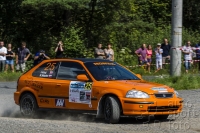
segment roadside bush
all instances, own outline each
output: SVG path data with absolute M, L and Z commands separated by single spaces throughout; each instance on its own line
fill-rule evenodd
M 17 81 L 18 79 L 21 75 L 21 73 L 13 73 L 10 72 L 6 73 L 0 73 L 0 81 Z

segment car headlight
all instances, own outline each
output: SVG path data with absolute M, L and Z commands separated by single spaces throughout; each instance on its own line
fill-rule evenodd
M 127 92 L 126 97 L 127 98 L 149 98 L 149 95 L 147 93 L 140 91 L 135 90 L 131 90 Z
M 176 91 L 174 91 L 176 95 L 176 97 L 180 97 L 179 93 Z

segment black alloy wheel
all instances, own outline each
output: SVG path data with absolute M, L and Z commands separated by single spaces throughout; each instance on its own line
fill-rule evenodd
M 108 123 L 113 123 L 111 124 L 117 123 L 119 122 L 120 116 L 120 108 L 117 98 L 116 98 L 112 96 L 108 96 L 105 101 L 104 109 L 104 113 L 105 121 Z
M 35 114 L 38 107 L 37 103 L 34 96 L 31 94 L 28 93 L 24 94 L 20 100 L 20 110 L 23 116 L 29 117 L 33 117 Z

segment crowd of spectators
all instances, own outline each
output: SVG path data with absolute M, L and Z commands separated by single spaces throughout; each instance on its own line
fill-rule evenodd
M 165 65 L 170 63 L 170 52 L 172 49 L 171 45 L 169 44 L 168 39 L 165 38 L 163 43 L 157 43 L 157 45 L 155 49 L 153 49 L 151 45 L 148 45 L 146 48 L 146 44 L 142 44 L 142 46 L 138 49 L 135 52 L 135 53 L 138 57 L 139 65 L 145 65 L 149 73 L 151 73 L 150 67 L 152 64 L 152 57 L 154 52 L 155 54 L 155 59 L 156 71 L 154 72 L 157 72 L 162 69 Z M 183 52 L 183 56 L 184 56 L 183 62 L 185 69 L 186 73 L 188 73 L 188 71 L 191 67 L 191 64 L 194 64 L 194 66 L 199 66 L 199 71 L 200 69 L 200 44 L 196 44 L 193 48 L 191 45 L 191 41 L 187 41 L 186 45 L 185 45 L 177 50 L 181 50 Z M 176 47 L 175 49 L 177 49 Z
M 142 44 L 140 48 L 135 51 L 135 53 L 138 57 L 138 61 L 139 65 L 144 66 L 146 66 L 146 70 L 150 73 L 151 73 L 152 57 L 155 56 L 155 61 L 156 69 L 155 73 L 162 69 L 166 65 L 164 64 L 170 63 L 170 56 L 171 46 L 168 41 L 169 40 L 165 38 L 163 43 L 157 43 L 157 45 L 154 49 L 151 45 L 146 46 L 146 44 Z M 20 47 L 16 49 L 18 50 L 13 50 L 12 45 L 13 44 L 8 44 L 6 49 L 3 41 L 0 41 L 0 72 L 4 72 L 3 71 L 7 72 L 9 67 L 12 72 L 14 72 L 14 59 L 15 61 L 16 67 L 16 71 L 19 71 L 24 72 L 26 68 L 26 62 L 29 58 L 31 54 L 29 50 L 26 46 L 26 42 L 22 42 Z M 183 46 L 180 50 L 183 52 L 184 56 L 184 64 L 186 72 L 186 74 L 191 67 L 191 64 L 194 64 L 194 66 L 199 66 L 199 71 L 200 69 L 200 43 L 195 45 L 195 47 L 191 47 L 191 42 L 187 41 L 186 45 Z M 112 48 L 112 44 L 108 43 L 106 48 L 102 50 L 102 44 L 99 43 L 97 47 L 95 48 L 94 53 L 94 57 L 98 59 L 105 59 L 109 60 L 114 61 L 114 51 Z M 34 59 L 33 66 L 37 65 L 38 64 L 42 61 L 50 58 L 45 52 L 45 51 L 41 49 L 34 55 Z M 62 41 L 59 41 L 55 49 L 55 54 L 56 52 L 55 58 L 62 58 L 63 56 L 63 52 L 64 50 Z M 195 62 L 193 62 L 194 60 L 195 58 Z
M 9 68 L 13 72 L 16 70 L 17 73 L 18 71 L 23 73 L 25 71 L 26 67 L 26 62 L 29 58 L 31 54 L 31 53 L 27 47 L 26 46 L 26 42 L 22 42 L 20 47 L 13 51 L 12 44 L 8 44 L 6 48 L 4 45 L 4 42 L 2 41 L 0 41 L 0 72 L 7 72 Z M 42 61 L 50 58 L 45 52 L 45 51 L 41 49 L 34 55 L 33 67 L 34 66 L 38 64 Z M 62 41 L 59 41 L 55 49 L 56 56 L 54 57 L 57 58 L 62 58 L 63 56 L 63 45 Z M 16 65 L 14 71 L 14 64 Z M 15 60 L 15 64 L 14 62 Z

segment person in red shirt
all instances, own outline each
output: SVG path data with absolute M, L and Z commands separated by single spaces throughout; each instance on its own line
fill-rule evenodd
M 139 48 L 139 49 L 135 51 L 135 53 L 138 57 L 140 61 L 140 64 L 143 66 L 144 65 L 148 67 L 144 68 L 150 70 L 150 65 L 148 61 L 147 60 L 147 51 L 146 44 L 142 44 L 141 48 Z
M 135 51 L 135 53 L 138 57 L 141 65 L 147 64 L 147 57 L 146 59 L 147 52 L 146 54 L 147 51 L 146 44 L 142 44 L 142 46 L 138 49 Z
M 150 45 L 148 45 L 147 50 L 147 67 L 149 74 L 150 72 L 150 67 L 152 60 L 152 46 Z

